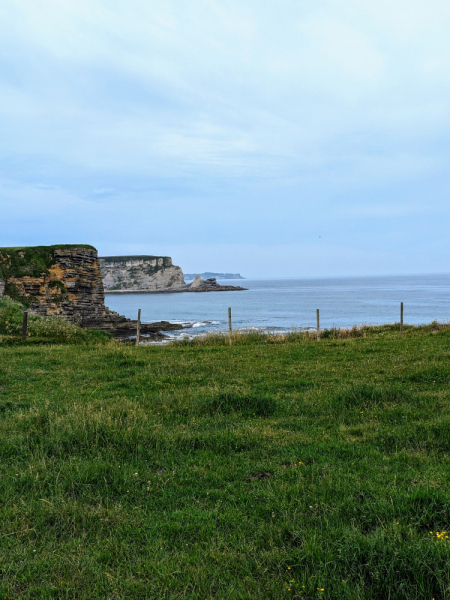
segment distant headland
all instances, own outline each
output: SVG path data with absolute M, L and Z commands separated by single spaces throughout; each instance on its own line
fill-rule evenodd
M 202 279 L 216 278 L 217 279 L 233 279 L 235 280 L 246 279 L 238 273 L 226 273 L 206 272 L 201 273 L 194 273 L 196 274 L 185 273 L 184 276 L 185 279 L 191 280 L 195 279 L 195 277 L 199 275 Z

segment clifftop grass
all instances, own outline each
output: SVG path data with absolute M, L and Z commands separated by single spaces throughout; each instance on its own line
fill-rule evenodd
M 126 262 L 132 260 L 147 260 L 164 259 L 164 265 L 165 264 L 167 260 L 171 261 L 171 258 L 166 256 L 142 255 L 126 255 L 124 256 L 112 256 L 100 257 L 101 260 L 108 263 L 122 262 Z
M 435 326 L 407 331 L 404 338 L 386 327 L 371 335 L 314 341 L 305 337 L 237 337 L 231 349 L 219 338 L 161 347 L 128 347 L 113 343 L 91 346 L 65 345 L 0 347 L 0 598 L 45 598 L 256 599 L 449 599 L 450 556 L 450 504 L 450 331 Z
M 96 249 L 92 246 L 86 245 L 54 245 L 51 246 L 13 247 L 9 248 L 0 248 L 0 277 L 7 282 L 10 277 L 14 277 L 18 278 L 26 276 L 38 278 L 47 273 L 52 265 L 56 263 L 54 255 L 55 250 L 82 248 Z

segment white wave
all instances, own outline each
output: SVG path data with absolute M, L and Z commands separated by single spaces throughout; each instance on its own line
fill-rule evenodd
M 220 322 L 218 321 L 199 321 L 197 322 L 193 322 L 192 325 L 193 328 L 197 327 L 201 327 L 209 325 L 213 325 L 220 324 Z

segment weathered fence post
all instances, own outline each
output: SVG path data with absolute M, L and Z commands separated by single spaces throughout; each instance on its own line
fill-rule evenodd
M 317 327 L 316 338 L 318 342 L 320 339 L 320 316 L 319 309 L 316 310 Z
M 136 336 L 136 346 L 140 345 L 139 344 L 140 338 L 140 334 L 141 316 L 141 309 L 138 309 L 137 329 Z
M 228 322 L 229 340 L 229 344 L 231 347 L 232 343 L 232 322 L 231 311 L 231 307 L 229 307 L 228 310 Z
M 400 304 L 400 335 L 403 336 L 403 322 L 404 306 L 402 301 Z
M 22 336 L 22 340 L 26 342 L 27 336 L 28 316 L 28 311 L 25 311 L 23 314 L 23 319 Z

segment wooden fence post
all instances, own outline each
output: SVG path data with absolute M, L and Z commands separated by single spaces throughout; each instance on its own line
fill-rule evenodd
M 402 301 L 400 304 L 400 335 L 403 336 L 403 322 L 404 306 Z
M 23 319 L 22 336 L 22 340 L 26 342 L 27 336 L 28 316 L 28 311 L 25 311 L 23 314 Z
M 228 321 L 229 339 L 229 344 L 231 347 L 232 343 L 232 322 L 231 311 L 231 307 L 229 307 L 228 310 Z
M 316 338 L 318 342 L 320 339 L 320 316 L 319 309 L 316 310 L 317 327 Z
M 136 336 L 136 346 L 140 345 L 139 344 L 140 338 L 140 334 L 141 316 L 141 309 L 138 309 L 137 329 Z

